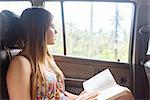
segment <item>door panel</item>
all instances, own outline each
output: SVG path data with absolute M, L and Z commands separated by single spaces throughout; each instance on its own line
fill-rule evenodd
M 111 71 L 118 84 L 129 87 L 130 89 L 130 69 L 129 65 L 124 63 L 108 62 L 101 61 L 95 60 L 83 59 L 79 58 L 75 58 L 63 56 L 57 56 L 55 55 L 54 57 L 58 65 L 63 72 L 64 73 L 66 80 L 65 78 L 66 86 L 66 90 L 73 93 L 78 94 L 83 90 L 82 83 L 86 80 L 98 73 L 102 71 L 107 68 L 109 68 Z

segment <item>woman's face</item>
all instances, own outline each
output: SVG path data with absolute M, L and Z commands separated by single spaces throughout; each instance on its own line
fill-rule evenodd
M 57 32 L 55 29 L 55 28 L 53 24 L 50 24 L 46 34 L 47 34 L 47 44 L 51 45 L 54 44 L 55 44 L 55 35 Z

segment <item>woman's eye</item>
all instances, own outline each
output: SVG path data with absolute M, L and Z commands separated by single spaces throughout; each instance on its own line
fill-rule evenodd
M 49 26 L 52 28 L 54 28 L 54 26 Z

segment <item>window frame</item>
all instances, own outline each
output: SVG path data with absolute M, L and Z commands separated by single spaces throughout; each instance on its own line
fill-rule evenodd
M 64 54 L 62 55 L 67 56 L 67 52 L 66 41 L 66 34 L 65 25 L 64 10 L 64 2 L 67 1 L 74 1 L 89 2 L 110 2 L 125 3 L 131 3 L 133 4 L 133 8 L 131 22 L 131 27 L 129 39 L 129 48 L 128 52 L 129 50 L 128 58 L 128 62 L 126 63 L 130 63 L 132 61 L 133 47 L 133 41 L 134 43 L 133 39 L 134 33 L 135 20 L 135 16 L 136 10 L 135 12 L 136 4 L 136 3 L 130 0 L 116 0 L 118 1 L 110 0 L 44 0 L 44 3 L 49 2 L 60 2 L 61 10 L 62 24 L 63 39 L 63 46 Z

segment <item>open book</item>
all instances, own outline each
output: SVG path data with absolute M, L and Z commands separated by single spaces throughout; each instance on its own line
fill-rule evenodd
M 119 85 L 120 84 L 117 84 L 109 69 L 107 69 L 103 71 L 94 76 L 88 80 L 84 82 L 83 83 L 83 87 L 85 91 L 100 91 L 100 95 L 98 96 L 98 100 L 113 100 L 119 97 L 125 93 L 126 93 L 127 88 Z

